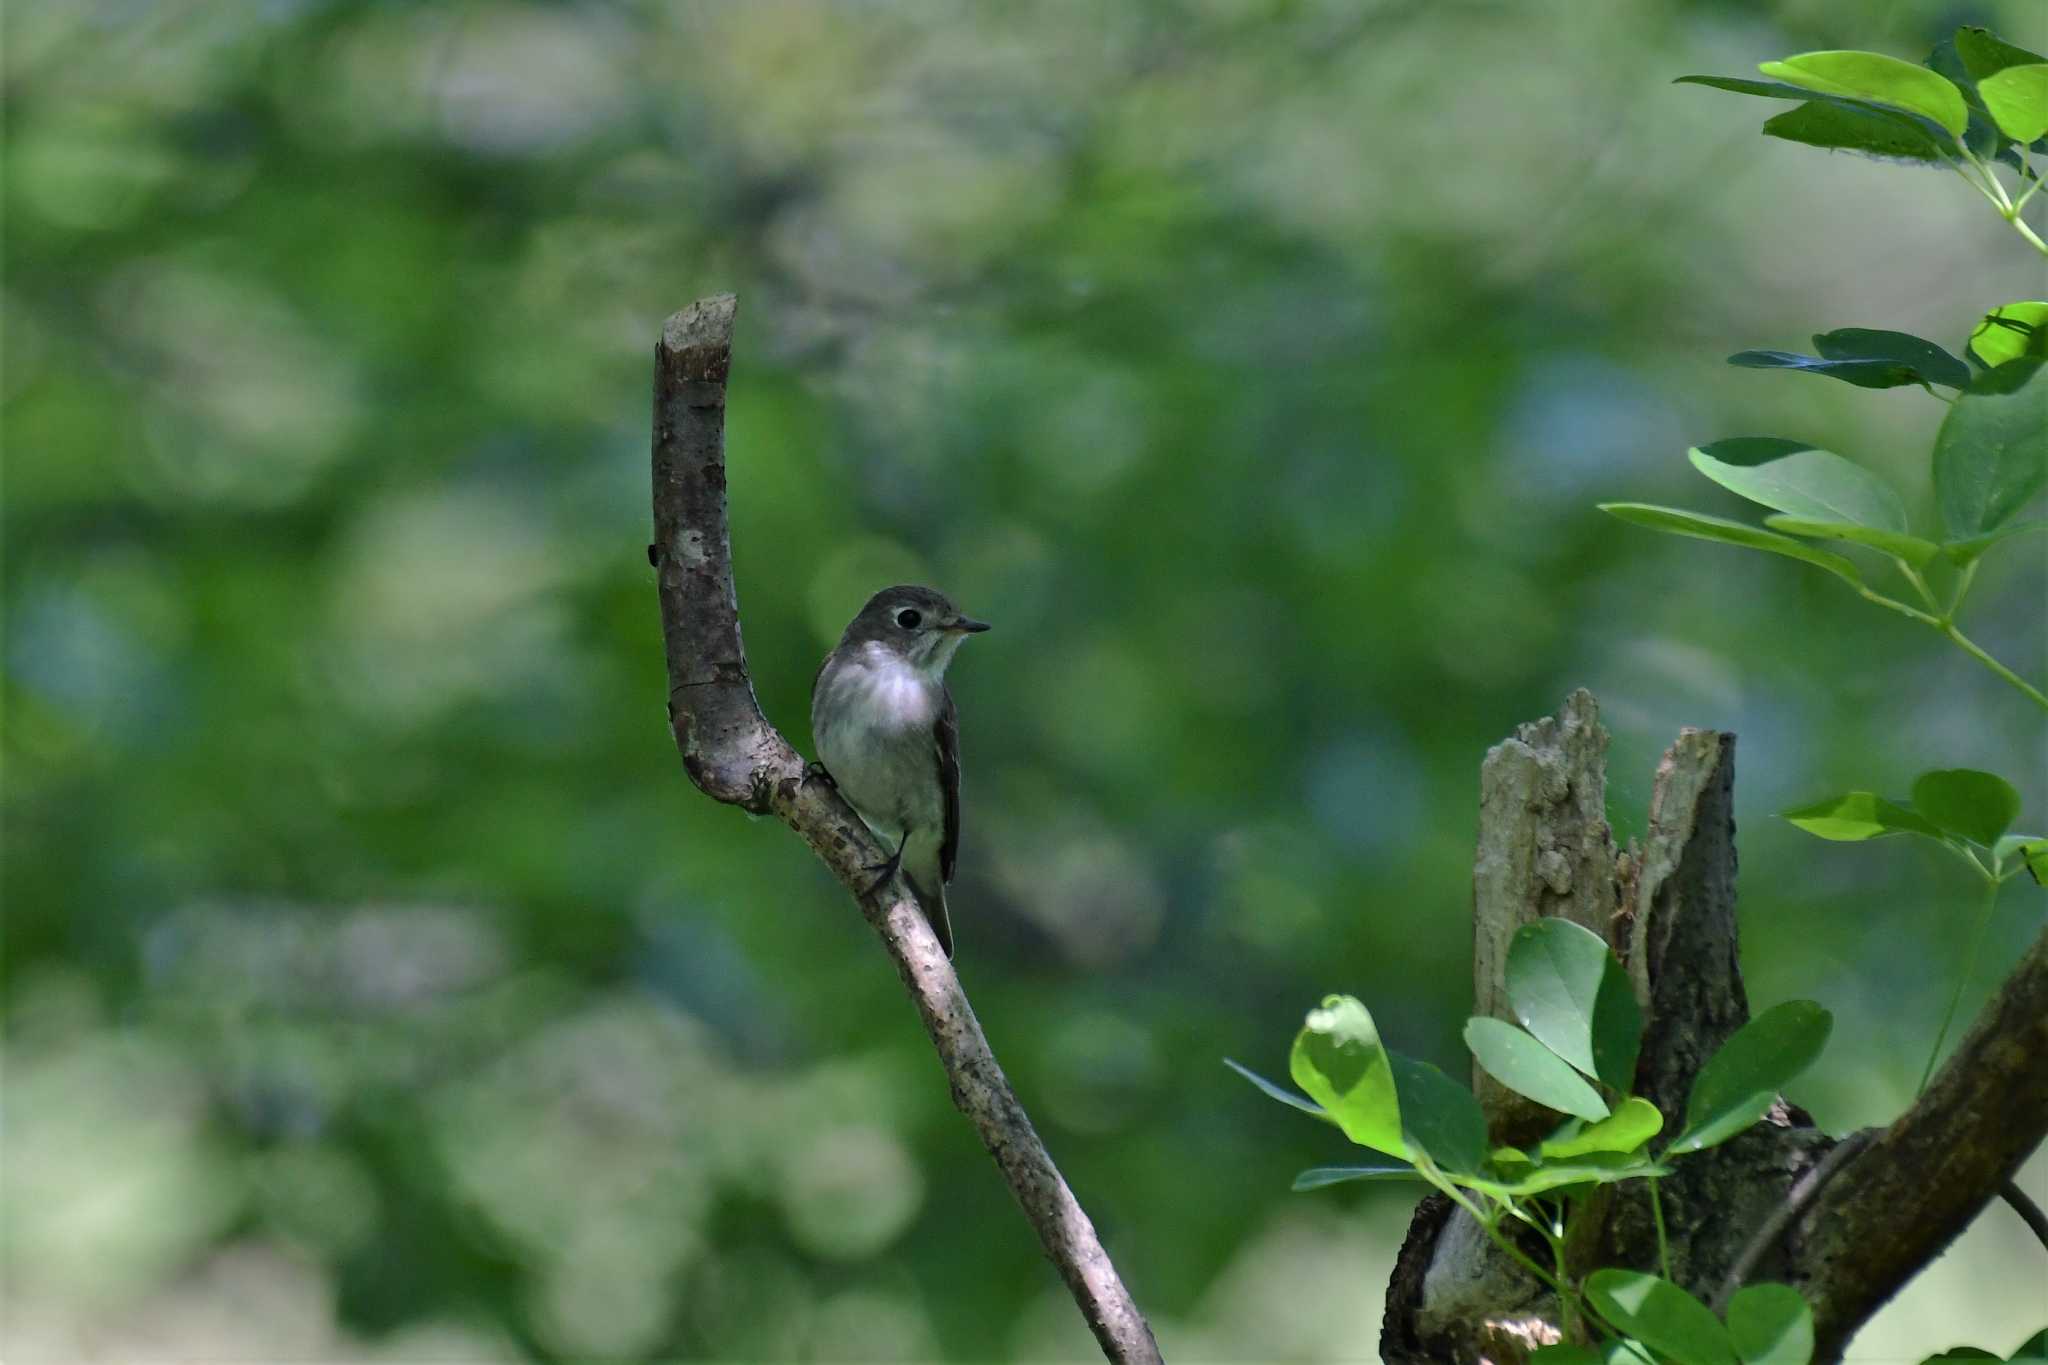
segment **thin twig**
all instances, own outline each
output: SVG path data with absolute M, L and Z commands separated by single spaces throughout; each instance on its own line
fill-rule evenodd
M 756 701 L 740 635 L 726 512 L 724 413 L 736 301 L 730 294 L 700 300 L 668 319 L 656 349 L 653 457 L 654 545 L 669 685 L 669 715 L 675 740 L 693 783 L 716 800 L 780 818 L 818 855 L 855 898 L 892 957 L 946 1071 L 955 1103 L 975 1126 L 1110 1362 L 1154 1365 L 1162 1359 L 1148 1326 L 1114 1269 L 1089 1219 L 1055 1166 L 999 1067 L 947 957 L 899 877 L 869 893 L 865 864 L 883 861 L 885 854 L 830 783 L 807 780 L 804 761 L 764 717 Z
M 2022 1190 L 2015 1180 L 2008 1180 L 1999 1189 L 1999 1197 L 2009 1205 L 2027 1226 L 2044 1248 L 2048 1248 L 2048 1214 Z
M 1715 1313 L 1723 1314 L 1735 1292 L 1740 1289 L 1761 1260 L 1779 1242 L 1787 1228 L 1845 1165 L 1875 1138 L 1878 1130 L 1866 1129 L 1850 1134 L 1828 1151 L 1823 1158 L 1794 1184 L 1784 1201 L 1777 1205 L 1745 1246 L 1725 1278 L 1713 1301 Z

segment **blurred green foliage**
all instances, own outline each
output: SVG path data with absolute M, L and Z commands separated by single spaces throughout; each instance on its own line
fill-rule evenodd
M 1772 142 L 1676 74 L 1852 42 L 1915 58 L 1963 19 L 2042 45 L 2032 4 L 1841 3 L 1146 3 L 949 10 L 907 5 L 77 0 L 5 11 L 5 1284 L 9 1359 L 1085 1358 L 1087 1339 L 947 1093 L 899 987 L 854 910 L 784 832 L 699 798 L 669 744 L 646 534 L 649 353 L 664 314 L 718 288 L 742 296 L 729 448 L 739 594 L 761 700 L 800 743 L 814 664 L 874 586 L 929 580 L 996 625 L 954 668 L 967 767 L 959 964 L 996 1049 L 1175 1359 L 1356 1359 L 1370 1341 L 1408 1196 L 1366 1185 L 1301 1201 L 1286 1181 L 1341 1151 L 1224 1072 L 1221 1055 L 1274 1065 L 1303 1006 L 1334 989 L 1371 999 L 1390 1039 L 1455 1069 L 1469 996 L 1469 857 L 1479 756 L 1582 682 L 1606 703 L 1617 827 L 1638 830 L 1656 754 L 1684 722 L 1738 730 L 1747 970 L 1753 999 L 1819 998 L 1844 1028 L 1797 1096 L 1834 1129 L 1883 1120 L 1910 1091 L 1964 911 L 1932 853 L 1873 859 L 1813 843 L 1769 814 L 1815 796 L 1964 764 L 2011 774 L 2042 810 L 2041 723 L 1931 634 L 1846 601 L 1822 575 L 1618 528 L 1590 503 L 1686 487 L 1686 446 L 1734 431 L 1780 432 L 1856 458 L 1929 507 L 1925 395 L 1789 382 L 1720 365 L 1733 347 L 1795 345 L 1817 325 L 1893 328 L 1941 340 L 2039 281 L 2002 226 L 1945 190 L 1902 200 L 1887 168 Z M 2024 1234 L 1988 1219 L 1865 1339 L 1896 1352 L 2030 1328 Z M 2040 661 L 2047 575 L 2037 546 L 1989 565 L 1973 594 L 1975 635 L 2005 659 Z M 2000 912 L 1991 957 L 2029 936 L 2032 906 Z

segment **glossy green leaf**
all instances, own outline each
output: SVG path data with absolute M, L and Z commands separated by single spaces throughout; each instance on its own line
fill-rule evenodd
M 1812 547 L 1799 540 L 1728 519 L 1648 504 L 1614 502 L 1598 504 L 1599 510 L 1633 524 L 1670 533 L 1765 551 L 1815 564 L 1860 587 L 1862 579 L 1854 563 L 1837 554 Z
M 1726 363 L 1745 368 L 1798 370 L 1841 380 L 1863 388 L 1882 389 L 1921 383 L 1923 377 L 1912 368 L 1894 361 L 1866 358 L 1837 360 L 1772 349 L 1752 349 L 1729 355 Z
M 1609 1322 L 1682 1365 L 1735 1365 L 1735 1351 L 1727 1332 L 1708 1307 L 1678 1285 L 1654 1275 L 1615 1267 L 1595 1271 L 1585 1280 L 1585 1295 Z
M 2045 1328 L 2026 1341 L 2008 1358 L 2010 1362 L 2023 1362 L 2048 1361 L 2048 1328 Z
M 1389 1054 L 1381 1043 L 1369 1011 L 1353 996 L 1328 995 L 1319 1009 L 1310 1012 L 1290 1051 L 1290 1076 L 1309 1097 L 1329 1113 L 1352 1141 L 1405 1161 L 1411 1155 L 1402 1139 L 1402 1122 Z
M 1942 548 L 1943 555 L 1959 566 L 1966 565 L 2006 538 L 2048 529 L 2048 519 L 2037 519 L 2007 524 L 1997 530 L 1963 540 L 1947 542 Z
M 1810 1365 L 1814 1345 L 1814 1331 L 1811 1310 L 1798 1292 L 1784 1284 L 1760 1283 L 1744 1287 L 1729 1299 L 1725 1315 L 1728 1334 L 1743 1365 Z
M 2032 839 L 2022 845 L 2018 851 L 2024 861 L 2030 876 L 2038 885 L 2048 885 L 2048 839 Z
M 1768 438 L 1738 438 L 1688 450 L 1689 461 L 1708 478 L 1747 499 L 1783 513 L 1820 522 L 1845 522 L 1901 533 L 1906 531 L 1906 513 L 1897 492 L 1874 474 L 1831 452 Z M 1779 448 L 1767 457 L 1758 457 L 1760 445 Z
M 1928 118 L 1952 134 L 1960 135 L 1967 125 L 1967 107 L 1961 91 L 1950 80 L 1924 67 L 1879 53 L 1849 50 L 1814 51 L 1759 65 L 1765 75 L 1805 89 L 1889 105 Z
M 1431 1064 L 1396 1054 L 1390 1054 L 1394 1081 L 1398 1092 L 1402 1137 L 1410 1150 L 1426 1154 L 1444 1171 L 1463 1174 L 1483 1171 L 1488 1153 L 1487 1130 L 1484 1113 L 1471 1091 Z
M 1579 1128 L 1569 1135 L 1545 1139 L 1539 1148 L 1543 1160 L 1561 1160 L 1593 1153 L 1608 1152 L 1624 1154 L 1634 1152 L 1662 1129 L 1662 1115 L 1654 1104 L 1640 1097 L 1631 1096 L 1621 1102 L 1607 1119 Z
M 1942 128 L 1926 118 L 1880 103 L 1832 95 L 1782 82 L 1718 76 L 1691 75 L 1677 78 L 1675 83 L 1696 84 L 1734 93 L 1800 102 L 1800 107 L 1767 121 L 1762 130 L 1768 135 L 1816 146 L 1931 162 L 1940 162 L 1949 143 Z
M 1566 1344 L 1554 1344 L 1539 1348 L 1529 1356 L 1529 1365 L 1603 1365 L 1603 1357 L 1600 1352 L 1589 1346 Z
M 1767 119 L 1760 129 L 1764 135 L 1821 149 L 1847 151 L 1880 158 L 1936 163 L 1943 160 L 1943 148 L 1935 133 L 1920 121 L 1903 117 L 1894 111 L 1846 102 L 1811 101 Z
M 1831 1014 L 1813 1001 L 1796 1000 L 1783 1003 L 1750 1020 L 1711 1056 L 1695 1078 L 1687 1108 L 1685 1129 L 1668 1151 L 1682 1153 L 1710 1148 L 1745 1130 L 1764 1115 L 1783 1088 L 1811 1065 L 1824 1047 L 1832 1026 Z
M 1337 1121 L 1327 1110 L 1307 1099 L 1254 1072 L 1231 1059 L 1225 1058 L 1223 1063 L 1271 1098 L 1334 1125 Z
M 1765 518 L 1766 527 L 1789 534 L 1863 545 L 1900 558 L 1920 569 L 1943 553 L 1943 547 L 1912 535 L 1839 521 L 1819 520 L 1784 514 L 1773 514 Z
M 1975 80 L 1958 50 L 1955 37 L 1938 40 L 1923 64 L 1951 81 L 1963 94 L 1969 113 L 1969 122 L 1962 139 L 1973 154 L 1985 159 L 2010 155 L 2011 143 L 1998 129 L 1977 92 Z
M 1624 1091 L 1630 1086 L 1642 1025 L 1641 1015 L 1626 973 L 1600 936 L 1567 920 L 1546 917 L 1519 929 L 1510 944 L 1504 979 L 1511 1008 L 1529 1033 L 1582 1073 Z
M 1967 364 L 1938 345 L 1911 334 L 1881 329 L 1841 328 L 1813 336 L 1815 348 L 1821 357 L 1831 360 L 1865 360 L 1889 362 L 1928 382 L 1959 389 L 1970 385 L 1971 372 Z
M 1968 348 L 1985 366 L 1994 368 L 2023 357 L 2048 358 L 2048 301 L 2022 300 L 2005 304 L 1986 313 L 1971 333 Z
M 1497 1178 L 1466 1181 L 1474 1187 L 1507 1197 L 1528 1197 L 1575 1185 L 1611 1184 L 1633 1179 L 1659 1178 L 1670 1174 L 1671 1168 L 1639 1154 L 1596 1152 L 1554 1160 L 1545 1159 L 1536 1165 L 1495 1172 Z
M 1970 80 L 1977 81 L 2010 67 L 2048 62 L 2048 57 L 2009 43 L 1981 27 L 1970 26 L 1957 29 L 1952 40 L 1953 47 Z
M 1503 1020 L 1488 1018 L 1471 1018 L 1464 1029 L 1464 1040 L 1482 1068 L 1505 1087 L 1552 1109 L 1594 1121 L 1606 1118 L 1611 1111 L 1596 1091 L 1581 1078 L 1574 1068 L 1525 1030 Z
M 1950 409 L 1938 433 L 1933 454 L 1934 485 L 1944 522 L 1954 539 L 1978 537 L 2002 525 L 2048 482 L 2048 383 L 2036 378 L 2043 361 L 2023 357 L 1996 367 L 1979 381 L 1980 388 L 1961 395 Z
M 1364 1181 L 1368 1182 L 1419 1181 L 1422 1177 L 1415 1167 L 1405 1162 L 1391 1163 L 1313 1168 L 1303 1171 L 1295 1177 L 1290 1188 L 1296 1192 L 1305 1192 L 1341 1183 Z
M 1913 810 L 1869 792 L 1851 792 L 1781 813 L 1783 818 L 1808 833 L 1831 841 L 1854 842 L 1895 834 L 1909 833 L 1939 839 L 1942 832 L 1928 820 Z
M 2003 870 L 2011 859 L 2018 858 L 2017 866 L 2025 869 L 2037 884 L 2048 884 L 2048 837 L 2028 834 L 2007 834 L 1999 839 L 1992 849 L 1995 866 Z
M 2048 63 L 2008 67 L 1978 81 L 1977 87 L 1984 104 L 2001 131 L 2018 142 L 2028 143 L 2048 133 Z
M 1945 1365 L 1949 1362 L 1988 1361 L 1998 1362 L 2002 1359 L 1995 1352 L 1973 1347 L 1958 1347 L 1934 1356 L 1927 1357 L 1920 1365 Z
M 2018 816 L 2022 799 L 2015 788 L 1997 775 L 1970 769 L 1935 770 L 1921 775 L 1913 784 L 1912 797 L 1915 810 L 1942 830 L 1988 847 L 1995 844 Z

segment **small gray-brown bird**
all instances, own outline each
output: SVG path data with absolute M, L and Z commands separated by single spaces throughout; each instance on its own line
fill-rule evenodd
M 949 958 L 954 950 L 944 890 L 954 871 L 960 837 L 960 770 L 957 710 L 942 677 L 964 636 L 989 629 L 987 624 L 962 616 L 944 595 L 923 586 L 895 586 L 876 593 L 857 614 L 821 666 L 813 685 L 812 726 L 821 761 L 835 784 L 874 833 L 895 852 L 887 863 L 875 867 L 878 887 L 901 867 L 927 920 Z

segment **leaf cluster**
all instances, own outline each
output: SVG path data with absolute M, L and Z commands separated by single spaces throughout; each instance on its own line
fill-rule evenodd
M 1535 1229 L 1553 1247 L 1551 1270 L 1523 1262 L 1567 1301 L 1569 1318 L 1587 1306 L 1650 1353 L 1639 1360 L 1735 1360 L 1734 1355 L 1688 1356 L 1661 1347 L 1668 1304 L 1692 1304 L 1724 1343 L 1738 1327 L 1733 1307 L 1727 1328 L 1668 1279 L 1619 1270 L 1596 1271 L 1579 1290 L 1563 1260 L 1570 1220 L 1593 1187 L 1634 1179 L 1655 1181 L 1671 1173 L 1670 1159 L 1723 1144 L 1761 1119 L 1782 1089 L 1813 1063 L 1830 1035 L 1832 1016 L 1813 1001 L 1787 1001 L 1755 1017 L 1722 1045 L 1696 1075 L 1678 1133 L 1652 1152 L 1665 1118 L 1651 1101 L 1631 1093 L 1645 1020 L 1626 971 L 1601 937 L 1569 921 L 1547 917 L 1520 929 L 1510 945 L 1504 981 L 1514 1021 L 1476 1017 L 1466 1024 L 1464 1038 L 1478 1065 L 1505 1087 L 1559 1113 L 1560 1124 L 1533 1147 L 1489 1147 L 1486 1115 L 1472 1092 L 1437 1068 L 1386 1048 L 1368 1008 L 1353 996 L 1331 995 L 1308 1014 L 1290 1053 L 1289 1074 L 1305 1094 L 1294 1093 L 1233 1062 L 1227 1063 L 1271 1097 L 1324 1120 L 1381 1158 L 1367 1163 L 1313 1168 L 1296 1177 L 1294 1189 L 1307 1190 L 1348 1181 L 1423 1180 L 1455 1198 L 1518 1261 L 1525 1258 L 1499 1231 L 1508 1220 Z M 1812 1327 L 1796 1294 L 1782 1286 L 1756 1286 L 1740 1301 L 1745 1332 L 1752 1324 L 1803 1322 L 1809 1348 Z M 1742 1355 L 1744 1361 L 1805 1361 L 1806 1354 Z M 1748 1340 L 1772 1335 L 1759 1325 Z
M 1898 801 L 1867 791 L 1851 791 L 1787 811 L 1783 817 L 1809 834 L 1832 841 L 1855 842 L 1901 834 L 1932 840 L 1968 861 L 1981 874 L 2001 882 L 2026 869 L 2038 884 L 2048 879 L 2048 836 L 2009 833 L 2022 805 L 2018 790 L 1995 774 L 1967 768 L 1925 772 L 1914 781 L 1910 798 Z

